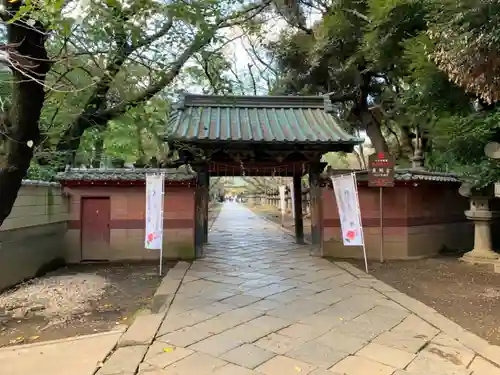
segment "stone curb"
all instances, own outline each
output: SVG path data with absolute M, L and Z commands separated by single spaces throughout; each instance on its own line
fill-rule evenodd
M 458 341 L 466 347 L 499 367 L 500 367 L 500 346 L 489 344 L 486 340 L 467 330 L 439 313 L 434 309 L 415 299 L 395 289 L 379 280 L 371 285 L 371 287 L 408 310 L 441 331 Z M 358 277 L 361 271 L 354 266 L 346 262 L 334 262 L 340 267 Z
M 102 336 L 110 335 L 123 334 L 126 330 L 126 326 L 115 328 L 113 330 L 99 333 L 92 334 L 73 337 L 59 339 L 55 340 L 26 344 L 19 345 L 1 348 L 0 347 L 0 352 L 19 351 L 35 347 L 57 344 L 88 339 L 90 339 Z
M 169 270 L 161 282 L 153 297 L 153 303 L 152 314 L 138 316 L 127 330 L 121 337 L 117 345 L 112 353 L 106 360 L 101 368 L 97 371 L 96 375 L 134 375 L 139 367 L 144 358 L 149 347 L 153 341 L 172 303 L 176 293 L 187 271 L 192 264 L 180 261 L 173 268 Z
M 179 287 L 184 276 L 191 265 L 189 262 L 179 261 L 173 268 L 167 272 L 167 275 L 163 279 L 155 293 L 153 297 L 152 305 L 151 309 L 153 313 L 160 313 L 165 312 L 167 308 L 171 305 L 173 298 Z
M 103 366 L 97 371 L 96 375 L 134 375 L 143 359 L 148 349 L 148 346 L 142 345 L 132 346 L 117 348 L 105 362 Z

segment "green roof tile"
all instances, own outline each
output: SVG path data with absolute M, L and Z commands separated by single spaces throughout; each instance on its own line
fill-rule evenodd
M 189 171 L 184 167 L 180 167 L 177 169 L 164 169 L 144 168 L 124 169 L 126 168 L 100 169 L 94 169 L 72 168 L 64 172 L 59 173 L 56 178 L 57 180 L 62 182 L 67 181 L 142 181 L 146 179 L 146 175 L 152 173 L 164 173 L 166 181 L 187 181 L 196 178 L 196 173 Z
M 354 145 L 364 141 L 351 135 L 344 130 L 345 123 L 324 110 L 332 105 L 325 97 L 319 96 L 229 96 L 197 95 L 185 94 L 177 105 L 169 120 L 169 132 L 168 139 L 190 141 L 232 141 L 249 142 L 282 143 L 325 144 L 347 144 Z

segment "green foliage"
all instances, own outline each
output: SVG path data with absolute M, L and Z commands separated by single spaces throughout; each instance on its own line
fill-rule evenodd
M 53 181 L 58 171 L 54 167 L 50 166 L 42 166 L 35 162 L 33 162 L 28 170 L 27 174 L 26 179 L 33 180 L 45 181 L 49 181 L 49 182 Z
M 500 48 L 500 2 L 493 0 L 444 0 L 432 0 L 432 11 L 429 18 L 430 27 L 428 32 L 436 44 L 436 48 L 428 53 L 434 62 L 456 83 L 465 89 L 481 98 L 486 102 L 493 103 L 500 100 L 500 86 L 498 78 L 500 74 L 499 54 Z

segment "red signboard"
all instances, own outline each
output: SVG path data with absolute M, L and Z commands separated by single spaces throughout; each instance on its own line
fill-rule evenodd
M 368 183 L 370 187 L 394 187 L 394 169 L 395 165 L 394 158 L 388 153 L 380 152 L 369 156 Z

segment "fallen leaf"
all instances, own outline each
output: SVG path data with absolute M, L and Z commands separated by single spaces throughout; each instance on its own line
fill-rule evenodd
M 23 336 L 20 336 L 16 337 L 16 340 L 24 340 L 24 337 Z
M 302 370 L 300 367 L 296 366 L 295 369 L 296 372 L 301 372 Z
M 165 347 L 164 349 L 163 347 L 163 352 L 168 352 L 166 353 L 171 352 L 172 352 L 176 349 L 172 347 Z
M 124 320 L 124 321 L 128 319 L 128 317 L 123 317 L 122 320 Z
M 33 341 L 38 339 L 41 337 L 37 335 L 33 336 L 31 336 L 30 335 L 29 340 L 31 340 Z
M 338 318 L 342 321 L 345 319 L 342 317 Z

